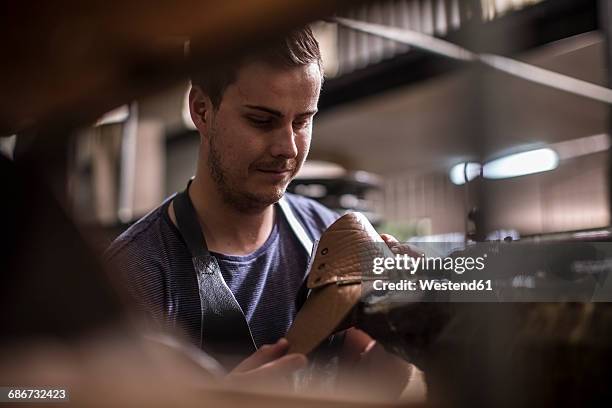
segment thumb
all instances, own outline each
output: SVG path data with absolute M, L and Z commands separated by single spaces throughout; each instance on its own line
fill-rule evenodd
M 238 373 L 252 370 L 263 365 L 279 358 L 286 354 L 289 344 L 285 338 L 281 338 L 274 344 L 265 345 L 261 347 L 232 370 L 232 373 Z
M 396 244 L 400 242 L 393 236 L 392 235 L 383 233 L 384 234 L 380 234 L 381 238 L 390 246 L 392 246 L 389 244 Z

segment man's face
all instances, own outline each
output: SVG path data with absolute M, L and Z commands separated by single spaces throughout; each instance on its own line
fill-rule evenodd
M 261 62 L 245 64 L 238 72 L 236 81 L 226 88 L 218 109 L 206 108 L 205 123 L 196 124 L 202 136 L 200 159 L 206 162 L 212 179 L 226 202 L 243 211 L 262 209 L 278 201 L 284 193 L 287 186 L 301 167 L 309 151 L 313 117 L 316 112 L 321 85 L 321 73 L 316 63 L 298 67 L 277 67 Z

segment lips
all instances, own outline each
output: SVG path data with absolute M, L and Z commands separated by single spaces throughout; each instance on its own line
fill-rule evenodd
M 274 173 L 278 174 L 289 173 L 293 171 L 294 170 L 290 168 L 287 168 L 283 169 L 257 169 L 260 171 L 268 173 Z
M 290 168 L 284 168 L 280 169 L 276 169 L 257 169 L 257 172 L 262 175 L 266 179 L 275 183 L 286 182 L 290 178 L 294 171 Z
M 280 160 L 278 161 L 272 161 L 256 163 L 253 167 L 256 172 L 265 176 L 270 177 L 278 181 L 283 180 L 295 174 L 297 166 L 296 162 L 292 160 L 287 161 L 285 160 Z
M 254 167 L 259 171 L 270 173 L 276 173 L 280 174 L 293 172 L 296 168 L 289 163 L 285 162 L 286 163 L 271 163 L 263 164 L 263 163 L 259 166 Z

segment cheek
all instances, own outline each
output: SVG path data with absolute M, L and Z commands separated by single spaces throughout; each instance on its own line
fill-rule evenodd
M 253 133 L 251 129 L 237 129 L 225 142 L 223 148 L 224 157 L 222 158 L 225 168 L 236 177 L 241 178 L 246 178 L 250 176 L 253 164 L 268 159 L 267 152 L 267 146 L 264 138 Z
M 299 153 L 297 154 L 302 157 L 300 158 L 305 158 L 308 154 L 310 146 L 311 140 L 311 136 L 310 132 L 306 134 L 301 134 L 296 137 L 296 142 L 297 148 Z
M 225 163 L 227 167 L 235 167 L 246 159 L 245 156 L 248 156 L 249 145 L 247 142 L 248 139 L 246 134 L 240 126 L 226 126 L 218 130 L 216 137 L 216 145 L 218 152 L 222 155 L 221 159 Z

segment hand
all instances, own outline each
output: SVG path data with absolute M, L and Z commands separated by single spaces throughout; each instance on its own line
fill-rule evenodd
M 346 331 L 345 341 L 340 356 L 340 372 L 337 384 L 340 389 L 349 395 L 382 401 L 389 401 L 397 399 L 406 387 L 411 377 L 414 366 L 397 356 L 389 353 L 366 333 L 355 328 L 351 328 Z
M 306 366 L 307 360 L 303 354 L 286 354 L 289 347 L 289 343 L 285 338 L 281 338 L 277 343 L 263 346 L 250 356 L 245 359 L 226 376 L 226 382 L 231 386 L 237 386 L 243 388 L 259 388 L 268 386 L 276 389 L 286 387 L 286 389 L 290 389 L 289 375 L 297 370 Z
M 391 251 L 395 254 L 406 254 L 412 257 L 418 257 L 423 255 L 416 251 L 408 244 L 403 244 L 399 241 L 393 236 L 389 234 L 383 234 L 379 234 L 385 242 Z

